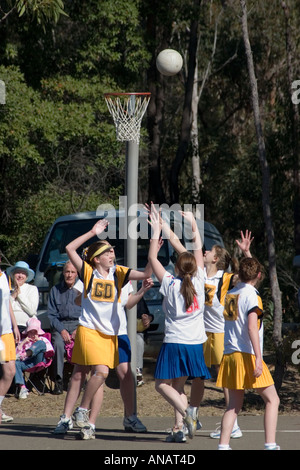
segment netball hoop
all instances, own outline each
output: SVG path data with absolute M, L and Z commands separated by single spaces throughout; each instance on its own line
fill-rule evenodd
M 139 144 L 140 136 L 140 131 L 142 119 L 146 111 L 150 99 L 151 93 L 147 92 L 141 93 L 105 93 L 104 95 L 106 103 L 110 113 L 112 116 L 115 124 L 117 140 L 120 141 L 132 141 Z
M 144 93 L 105 93 L 104 96 L 109 111 L 113 118 L 115 124 L 117 141 L 126 141 L 126 175 L 125 192 L 127 199 L 127 236 L 125 242 L 125 264 L 132 269 L 136 270 L 138 268 L 137 249 L 137 237 L 131 237 L 129 231 L 129 227 L 135 226 L 137 218 L 138 186 L 138 172 L 140 131 L 142 119 L 145 113 L 150 100 L 151 93 L 146 92 Z M 134 379 L 135 387 L 136 385 L 136 366 L 137 362 L 136 345 L 136 333 L 137 309 L 135 305 L 131 310 L 127 322 L 128 334 L 131 346 L 131 368 Z M 132 281 L 134 291 L 137 292 L 137 281 Z M 136 394 L 135 392 L 134 403 L 135 413 L 136 411 Z

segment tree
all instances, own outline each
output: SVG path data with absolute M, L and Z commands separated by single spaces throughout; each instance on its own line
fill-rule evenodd
M 10 15 L 16 11 L 19 17 L 23 16 L 24 14 L 28 15 L 38 23 L 44 27 L 48 22 L 57 23 L 61 15 L 65 15 L 64 8 L 64 4 L 62 0 L 18 0 L 14 1 L 1 2 L 5 4 L 0 7 L 0 12 L 2 16 L 0 19 L 0 23 L 4 22 Z
M 258 154 L 262 175 L 262 200 L 264 220 L 267 237 L 267 241 L 269 268 L 269 276 L 274 307 L 274 314 L 273 337 L 276 353 L 276 360 L 274 381 L 277 389 L 280 389 L 285 368 L 285 361 L 283 349 L 282 330 L 282 310 L 281 293 L 279 285 L 277 273 L 276 258 L 275 241 L 270 200 L 270 172 L 267 157 L 261 119 L 258 90 L 248 29 L 247 10 L 247 5 L 246 0 L 240 0 L 242 14 L 241 18 L 243 37 L 247 61 L 251 92 L 254 121 L 257 136 Z

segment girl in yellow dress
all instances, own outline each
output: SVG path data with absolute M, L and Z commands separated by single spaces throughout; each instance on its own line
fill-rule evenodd
M 263 312 L 262 302 L 256 287 L 262 276 L 262 268 L 259 262 L 253 258 L 245 258 L 240 262 L 239 273 L 240 282 L 226 294 L 224 311 L 225 321 L 224 355 L 221 363 L 216 385 L 228 389 L 229 397 L 229 403 L 222 419 L 219 446 L 219 450 L 228 450 L 230 438 L 234 423 L 243 403 L 245 389 L 256 389 L 263 399 L 266 405 L 264 422 L 265 430 L 265 449 L 278 451 L 279 447 L 276 443 L 276 434 L 279 400 L 271 374 L 262 358 L 263 344 L 263 326 L 262 322 Z

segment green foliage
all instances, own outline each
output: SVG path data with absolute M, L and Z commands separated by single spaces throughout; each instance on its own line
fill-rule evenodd
M 0 121 L 0 149 L 1 153 L 0 162 L 3 176 L 2 183 L 3 196 L 0 207 L 2 214 L 2 251 L 6 251 L 7 256 L 14 256 L 19 250 L 30 249 L 30 242 L 36 248 L 46 230 L 45 225 L 64 212 L 74 212 L 88 208 L 94 211 L 103 200 L 112 201 L 117 188 L 124 184 L 124 155 L 121 151 L 121 146 L 116 142 L 114 125 L 106 107 L 103 97 L 103 87 L 95 80 L 77 80 L 70 77 L 59 77 L 42 81 L 40 93 L 27 86 L 23 76 L 16 67 L 0 68 L 0 77 L 5 80 L 7 90 L 6 105 L 1 108 Z M 35 223 L 32 211 L 40 222 Z M 24 243 L 18 243 L 21 237 Z M 53 202 L 48 203 L 52 196 Z
M 61 15 L 66 15 L 64 8 L 64 4 L 62 0 L 16 0 L 16 9 L 20 18 L 22 16 L 26 13 L 33 19 L 36 20 L 38 24 L 45 25 L 49 21 L 57 23 Z
M 8 258 L 12 262 L 24 257 L 24 255 L 35 254 L 39 252 L 47 231 L 57 217 L 74 212 L 74 207 L 80 208 L 81 211 L 91 211 L 96 209 L 101 203 L 109 201 L 112 205 L 116 202 L 114 198 L 108 199 L 103 199 L 95 192 L 91 192 L 83 202 L 81 194 L 75 194 L 63 188 L 59 189 L 51 184 L 49 184 L 36 193 L 28 192 L 26 198 L 22 200 L 18 199 L 18 205 L 14 219 L 11 225 L 11 231 L 9 235 L 0 235 L 0 242 L 1 246 L 6 245 Z

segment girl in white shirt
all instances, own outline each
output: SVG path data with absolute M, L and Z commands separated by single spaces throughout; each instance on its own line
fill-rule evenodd
M 81 409 L 89 410 L 98 390 L 105 381 L 111 368 L 115 368 L 119 364 L 118 347 L 118 337 L 120 326 L 119 310 L 121 303 L 121 290 L 129 280 L 140 280 L 147 279 L 153 274 L 149 262 L 144 271 L 131 270 L 127 267 L 114 264 L 115 256 L 114 249 L 104 240 L 100 240 L 89 246 L 85 253 L 85 261 L 77 253 L 78 248 L 89 240 L 104 231 L 108 224 L 107 219 L 100 219 L 93 228 L 67 245 L 66 250 L 70 260 L 80 274 L 84 285 L 84 291 L 82 295 L 82 314 L 79 320 L 72 357 L 72 362 L 80 366 L 91 367 L 91 376 L 87 383 L 80 405 Z
M 181 213 L 191 224 L 194 237 L 194 254 L 186 251 L 180 254 L 176 263 L 175 270 L 177 277 L 167 272 L 157 258 L 157 246 L 159 241 L 162 224 L 160 215 L 152 204 L 150 214 L 150 221 L 153 231 L 148 257 L 154 273 L 161 284 L 161 292 L 164 296 L 163 307 L 165 314 L 165 338 L 157 360 L 155 375 L 155 388 L 175 409 L 176 425 L 171 434 L 166 440 L 170 441 L 181 442 L 185 440 L 183 429 L 183 420 L 187 427 L 191 439 L 196 429 L 196 417 L 192 408 L 188 407 L 187 400 L 184 390 L 184 385 L 188 377 L 200 377 L 204 379 L 211 377 L 204 361 L 202 344 L 206 339 L 203 320 L 204 300 L 204 281 L 202 245 L 196 222 L 191 213 Z
M 239 275 L 240 281 L 237 286 L 227 293 L 224 307 L 225 325 L 224 353 L 216 385 L 227 388 L 229 393 L 229 402 L 222 420 L 219 449 L 229 450 L 229 442 L 234 423 L 243 403 L 245 389 L 256 389 L 263 399 L 266 405 L 264 424 L 265 428 L 265 448 L 269 450 L 275 450 L 279 448 L 276 444 L 276 431 L 279 401 L 272 377 L 262 357 L 262 337 L 263 333 L 262 322 L 263 308 L 261 299 L 255 287 L 262 277 L 262 269 L 260 263 L 252 258 L 245 258 L 240 262 Z
M 226 294 L 236 283 L 238 279 L 237 271 L 238 267 L 236 261 L 232 259 L 226 249 L 218 245 L 214 245 L 211 250 L 206 250 L 204 254 L 204 263 L 205 267 L 204 271 L 205 279 L 205 298 L 204 321 L 207 340 L 203 346 L 205 362 L 208 367 L 214 367 L 217 374 L 223 357 L 224 345 L 224 328 L 225 322 L 223 313 L 224 309 L 224 301 Z M 235 241 L 245 257 L 251 257 L 250 248 L 253 239 L 250 232 L 246 230 L 245 235 L 241 231 L 241 240 Z M 203 383 L 196 379 L 192 383 L 191 396 L 193 401 L 196 401 L 198 395 L 199 405 L 204 392 L 204 388 Z M 242 433 L 236 420 L 231 437 L 238 438 L 242 437 Z M 220 427 L 218 426 L 216 430 L 209 434 L 211 438 L 220 439 Z M 225 404 L 228 405 L 228 390 L 224 388 Z M 228 271 L 231 266 L 231 272 Z

